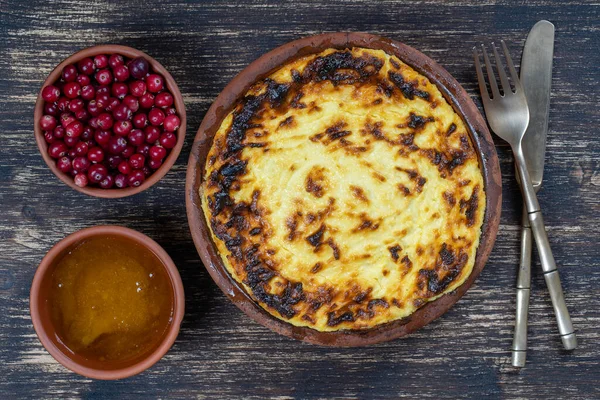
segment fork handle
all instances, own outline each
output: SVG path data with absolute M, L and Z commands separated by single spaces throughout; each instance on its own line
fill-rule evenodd
M 516 310 L 515 325 L 512 349 L 512 365 L 515 367 L 524 367 L 526 359 L 527 343 L 528 311 L 529 307 L 531 267 L 532 237 L 531 227 L 529 223 L 527 210 L 524 205 L 523 210 L 521 237 L 521 254 L 516 289 L 517 293 L 516 302 Z
M 519 175 L 521 179 L 524 198 L 528 213 L 528 217 L 536 244 L 544 276 L 551 298 L 558 325 L 559 332 L 565 349 L 572 350 L 577 347 L 577 341 L 569 314 L 566 305 L 557 268 L 549 243 L 545 227 L 536 194 L 532 185 L 520 142 L 513 150 Z

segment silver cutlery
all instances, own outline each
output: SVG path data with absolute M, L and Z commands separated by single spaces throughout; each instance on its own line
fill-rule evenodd
M 492 42 L 492 46 L 503 95 L 499 90 L 496 77 L 485 47 L 481 45 L 492 95 L 490 98 L 480 63 L 478 50 L 474 47 L 473 52 L 482 101 L 490 127 L 498 136 L 509 143 L 513 152 L 517 169 L 521 182 L 522 191 L 530 225 L 536 244 L 546 283 L 550 294 L 562 341 L 565 348 L 570 350 L 576 348 L 577 342 L 568 311 L 566 306 L 558 272 L 548 240 L 540 208 L 526 162 L 522 144 L 522 140 L 529 123 L 530 115 L 526 97 L 505 43 L 501 41 L 514 89 L 512 89 L 496 47 Z
M 542 182 L 545 156 L 546 138 L 548 122 L 552 68 L 554 37 L 554 27 L 550 22 L 543 20 L 535 24 L 528 35 L 523 52 L 520 70 L 520 81 L 525 93 L 530 113 L 530 120 L 522 142 L 523 150 L 535 193 L 539 191 Z M 512 365 L 516 367 L 524 367 L 526 359 L 527 341 L 527 326 L 530 290 L 532 235 L 531 229 L 527 215 L 526 207 L 523 207 L 523 212 L 521 238 L 521 254 L 516 288 L 517 292 L 515 325 L 512 349 Z

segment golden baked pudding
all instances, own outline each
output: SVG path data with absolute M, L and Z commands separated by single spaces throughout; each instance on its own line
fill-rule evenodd
M 216 245 L 230 274 L 260 306 L 276 317 L 298 326 L 306 326 L 321 331 L 370 328 L 411 315 L 416 309 L 461 285 L 472 272 L 485 209 L 485 194 L 479 162 L 463 121 L 429 80 L 398 59 L 380 50 L 354 48 L 343 50 L 331 49 L 290 62 L 253 86 L 222 121 L 209 152 L 200 192 L 203 210 Z

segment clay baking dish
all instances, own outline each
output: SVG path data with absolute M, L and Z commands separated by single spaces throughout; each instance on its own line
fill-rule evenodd
M 73 189 L 92 196 L 104 198 L 118 198 L 130 196 L 141 192 L 149 188 L 159 181 L 171 168 L 177 159 L 185 141 L 186 123 L 186 113 L 183 98 L 179 89 L 173 78 L 165 68 L 157 61 L 145 53 L 130 47 L 118 45 L 99 45 L 80 50 L 63 61 L 49 74 L 39 91 L 34 110 L 34 134 L 39 149 L 44 160 L 53 173 L 62 181 Z M 38 122 L 43 115 L 44 103 L 42 96 L 43 88 L 57 81 L 61 76 L 62 71 L 65 66 L 76 63 L 87 57 L 93 57 L 100 54 L 119 54 L 130 58 L 143 57 L 149 62 L 151 70 L 161 74 L 164 78 L 166 88 L 170 91 L 174 98 L 174 105 L 180 118 L 180 126 L 176 132 L 177 138 L 177 143 L 164 160 L 163 164 L 138 187 L 129 187 L 121 189 L 104 189 L 97 187 L 78 187 L 71 176 L 59 170 L 54 159 L 48 155 L 48 143 L 44 140 L 43 133 Z
M 494 145 L 484 120 L 475 105 L 460 84 L 444 69 L 422 53 L 397 41 L 365 33 L 329 33 L 293 41 L 273 50 L 253 62 L 230 82 L 213 103 L 201 124 L 194 142 L 188 164 L 186 187 L 187 214 L 192 236 L 198 252 L 207 270 L 222 290 L 239 308 L 256 321 L 278 333 L 310 343 L 332 346 L 360 346 L 377 343 L 401 337 L 422 327 L 445 313 L 469 288 L 482 270 L 493 247 L 499 224 L 501 208 L 501 178 L 498 160 Z M 320 332 L 307 327 L 298 327 L 272 316 L 253 300 L 230 276 L 223 264 L 214 244 L 202 210 L 198 191 L 201 184 L 205 162 L 215 134 L 223 119 L 254 82 L 267 76 L 276 68 L 299 57 L 320 52 L 328 48 L 342 49 L 355 46 L 382 50 L 399 58 L 425 76 L 438 87 L 448 102 L 463 119 L 476 149 L 483 174 L 486 194 L 486 207 L 480 243 L 477 252 L 474 268 L 470 276 L 458 289 L 427 304 L 405 319 L 397 320 L 366 330 L 344 330 L 332 332 Z
M 30 312 L 34 328 L 41 343 L 52 356 L 65 367 L 77 373 L 90 378 L 106 380 L 121 379 L 135 375 L 149 368 L 161 359 L 172 346 L 179 332 L 180 326 L 184 313 L 185 302 L 183 285 L 177 268 L 170 257 L 162 247 L 148 236 L 128 228 L 117 226 L 96 226 L 78 231 L 66 237 L 53 246 L 42 260 L 34 276 L 30 293 Z M 101 235 L 121 236 L 130 239 L 148 249 L 158 257 L 164 266 L 171 283 L 173 291 L 173 311 L 172 320 L 163 339 L 153 350 L 126 362 L 112 361 L 101 362 L 87 359 L 72 352 L 61 342 L 57 335 L 51 319 L 47 300 L 54 267 L 63 257 L 70 250 L 85 239 Z

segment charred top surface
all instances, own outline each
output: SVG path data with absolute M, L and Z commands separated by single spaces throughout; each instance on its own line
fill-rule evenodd
M 296 60 L 254 85 L 221 124 L 210 152 L 202 189 L 204 211 L 228 271 L 266 311 L 293 324 L 321 330 L 364 329 L 407 316 L 427 302 L 457 287 L 470 275 L 479 238 L 485 202 L 481 172 L 465 126 L 435 86 L 405 64 L 381 51 L 349 49 L 328 51 Z

